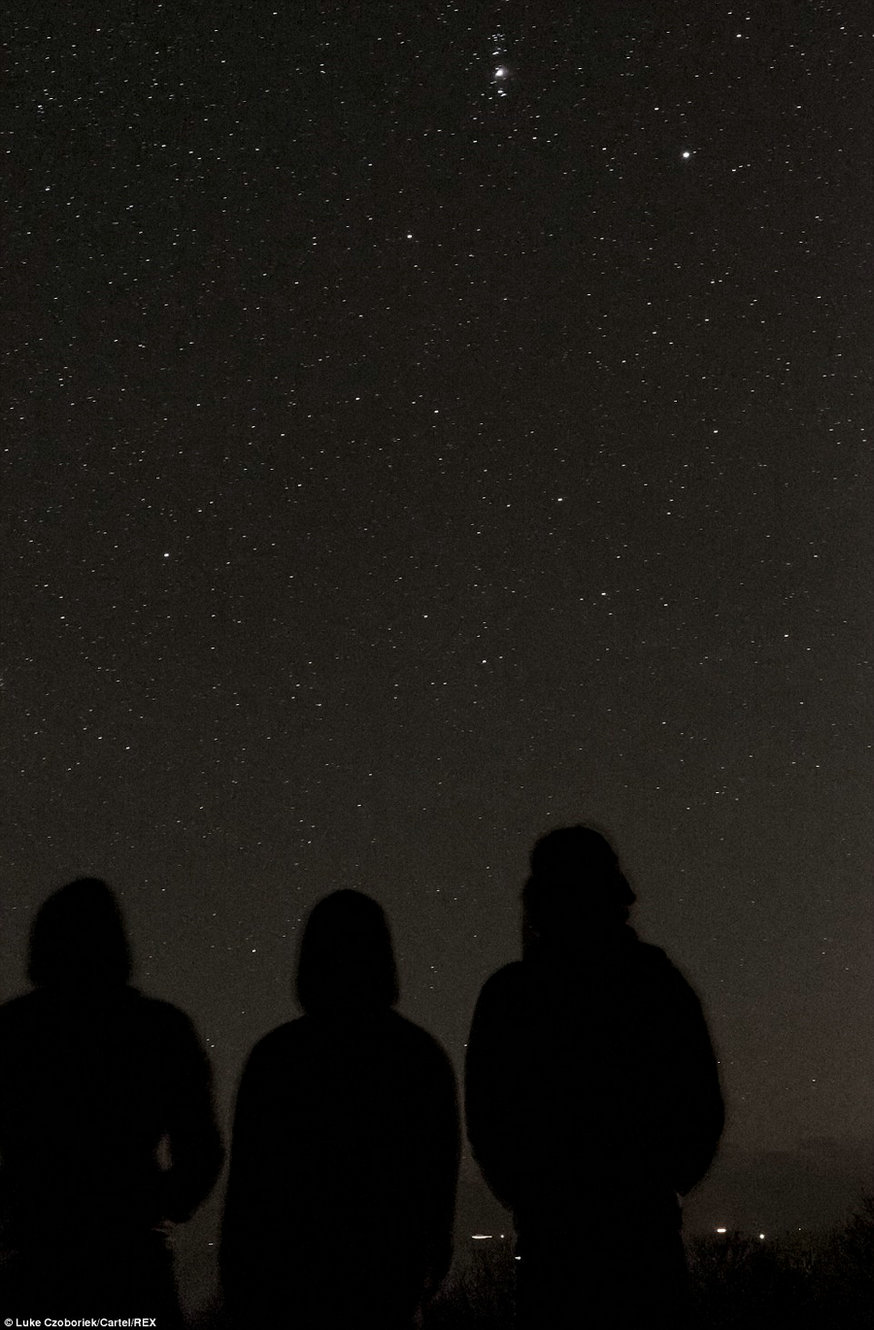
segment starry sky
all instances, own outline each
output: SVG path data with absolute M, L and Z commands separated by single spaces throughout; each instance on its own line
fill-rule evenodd
M 518 896 L 533 839 L 554 825 L 589 820 L 611 833 L 639 897 L 635 925 L 680 965 L 702 995 L 719 1052 L 729 1107 L 729 1143 L 774 1150 L 808 1138 L 862 1138 L 872 1120 L 870 966 L 870 505 L 873 23 L 865 3 L 485 2 L 96 3 L 21 5 L 7 27 L 3 577 L 2 997 L 20 991 L 32 911 L 51 889 L 81 872 L 106 877 L 120 892 L 145 990 L 186 1007 L 210 1046 L 225 1107 L 251 1042 L 294 1011 L 289 988 L 301 917 L 322 894 L 342 885 L 371 891 L 390 914 L 402 975 L 402 1010 L 438 1035 L 459 1065 L 474 1000 L 486 975 L 519 952 Z

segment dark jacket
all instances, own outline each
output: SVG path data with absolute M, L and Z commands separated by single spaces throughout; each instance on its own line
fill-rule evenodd
M 209 1192 L 220 1171 L 223 1153 L 213 1111 L 209 1063 L 190 1022 L 182 1012 L 166 1003 L 146 998 L 126 984 L 99 984 L 88 990 L 73 987 L 39 988 L 0 1007 L 0 1187 L 6 1236 L 13 1246 L 98 1233 L 145 1232 L 161 1220 L 186 1220 Z
M 647 1224 L 659 1219 L 675 1225 L 679 1218 L 677 1199 L 702 1177 L 711 1162 L 724 1123 L 716 1063 L 700 1005 L 692 989 L 660 949 L 641 943 L 626 925 L 581 948 L 534 944 L 523 961 L 506 966 L 487 981 L 477 1003 L 467 1050 L 466 1099 L 468 1133 L 474 1154 L 494 1194 L 514 1212 L 520 1230 L 546 1224 L 627 1222 L 629 1214 Z
M 255 1324 L 260 1317 L 296 1312 L 302 1324 L 333 1324 L 332 1316 L 354 1315 L 356 1324 L 392 1324 L 391 1307 L 402 1317 L 411 1314 L 426 1287 L 439 1283 L 449 1265 L 460 1130 L 454 1076 L 446 1055 L 427 1033 L 387 1007 L 365 1006 L 361 1009 L 310 1014 L 276 1029 L 254 1048 L 244 1072 L 237 1101 L 221 1255 L 223 1278 L 232 1306 Z

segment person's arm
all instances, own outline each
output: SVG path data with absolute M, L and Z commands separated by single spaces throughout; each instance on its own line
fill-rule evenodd
M 491 1191 L 506 1208 L 513 1209 L 518 1204 L 521 1178 L 518 1132 L 515 1128 L 515 1114 L 519 1108 L 518 1064 L 519 1052 L 514 1039 L 502 977 L 499 973 L 487 981 L 477 1002 L 468 1041 L 465 1068 L 465 1110 L 468 1139 L 475 1159 Z
M 239 1086 L 235 1108 L 227 1189 L 222 1223 L 219 1262 L 226 1291 L 233 1298 L 241 1283 L 251 1271 L 252 1256 L 259 1243 L 259 1235 L 264 1219 L 264 1173 L 268 1162 L 263 1118 L 264 1096 L 261 1086 L 259 1051 L 257 1047 L 248 1059 Z
M 687 982 L 676 971 L 676 1035 L 674 1044 L 676 1101 L 673 1165 L 675 1190 L 684 1196 L 704 1177 L 714 1158 L 724 1125 L 724 1107 L 717 1062 L 699 999 Z
M 209 1194 L 219 1175 L 224 1159 L 224 1152 L 215 1116 L 210 1062 L 190 1022 L 182 1013 L 174 1012 L 175 1026 L 172 1054 L 168 1050 L 168 1106 L 166 1133 L 169 1146 L 170 1167 L 163 1177 L 162 1217 L 177 1223 L 186 1221 Z
M 427 1294 L 433 1297 L 449 1272 L 453 1253 L 453 1233 L 460 1151 L 460 1124 L 456 1078 L 448 1058 L 442 1049 L 435 1049 L 433 1089 L 429 1095 L 429 1142 L 424 1143 L 428 1151 L 427 1164 L 429 1179 L 427 1185 L 430 1201 L 427 1225 L 427 1237 L 429 1258 L 427 1276 Z

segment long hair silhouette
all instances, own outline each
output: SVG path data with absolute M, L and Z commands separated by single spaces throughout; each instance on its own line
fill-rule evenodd
M 118 902 L 110 887 L 100 879 L 82 878 L 73 881 L 53 893 L 38 910 L 31 931 L 29 953 L 28 976 L 35 986 L 86 990 L 127 984 L 131 974 L 131 953 Z
M 311 911 L 303 934 L 297 967 L 296 988 L 298 1000 L 304 1012 L 317 1017 L 374 1011 L 395 1006 L 398 999 L 398 978 L 389 929 L 383 910 L 376 901 L 358 890 L 342 889 L 323 898 Z

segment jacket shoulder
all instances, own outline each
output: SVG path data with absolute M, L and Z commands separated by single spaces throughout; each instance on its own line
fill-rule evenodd
M 694 990 L 682 972 L 671 960 L 663 949 L 648 943 L 638 942 L 636 947 L 638 968 L 641 974 L 645 976 L 654 984 L 659 985 L 666 990 L 671 990 L 680 995 L 694 996 Z
M 125 1018 L 135 1028 L 139 1027 L 144 1037 L 158 1040 L 164 1043 L 200 1049 L 201 1042 L 191 1019 L 185 1012 L 171 1003 L 144 995 L 132 988 L 125 996 Z
M 439 1040 L 422 1027 L 396 1012 L 392 1012 L 390 1028 L 399 1048 L 405 1053 L 423 1063 L 428 1063 L 449 1068 L 451 1064 L 448 1055 Z
M 632 953 L 635 963 L 641 972 L 651 976 L 656 980 L 660 979 L 666 983 L 679 981 L 684 982 L 681 973 L 662 948 L 649 943 L 638 941 L 635 945 Z
M 129 989 L 127 996 L 132 1010 L 137 1011 L 141 1018 L 154 1024 L 180 1029 L 192 1027 L 192 1022 L 186 1013 L 172 1003 L 145 995 L 135 989 Z
M 527 982 L 527 969 L 523 961 L 517 960 L 507 964 L 492 974 L 485 982 L 481 991 L 481 998 L 506 995 L 519 991 L 525 987 Z
M 5 1028 L 13 1027 L 22 1020 L 27 1020 L 35 1009 L 35 993 L 26 993 L 10 999 L 0 1004 L 0 1027 Z
M 282 1023 L 257 1040 L 251 1049 L 249 1057 L 260 1060 L 283 1055 L 292 1049 L 306 1037 L 306 1018 L 299 1019 Z

